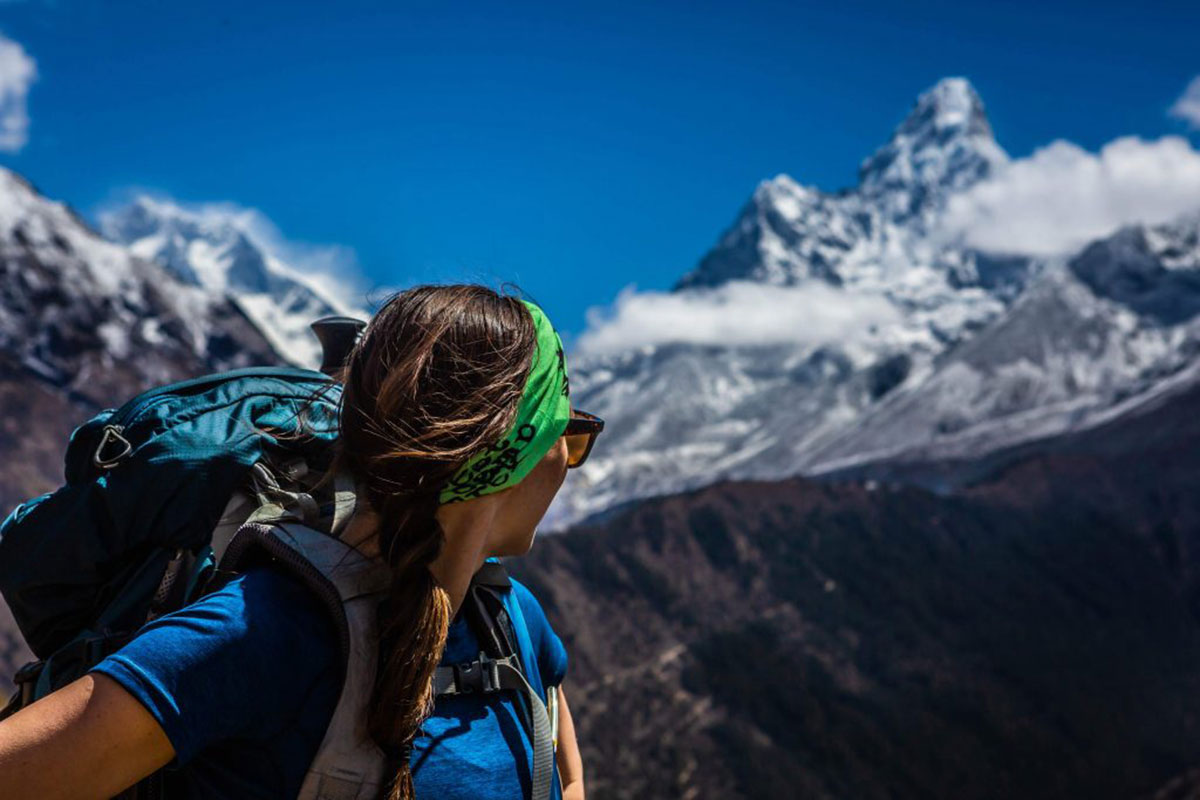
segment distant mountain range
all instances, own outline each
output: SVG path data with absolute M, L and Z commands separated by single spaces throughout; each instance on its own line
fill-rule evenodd
M 543 601 L 571 656 L 568 684 L 588 767 L 589 795 L 599 798 L 853 798 L 857 800 L 1058 798 L 1188 800 L 1200 785 L 1200 605 L 1200 385 L 1089 429 L 1033 444 L 997 463 L 957 465 L 982 480 L 949 496 L 886 482 L 728 481 L 634 504 L 601 521 L 538 541 L 530 555 L 509 564 Z
M 994 139 L 981 99 L 965 79 L 948 78 L 924 93 L 885 145 L 861 164 L 858 186 L 832 194 L 799 184 L 784 174 L 762 183 L 718 244 L 672 290 L 682 303 L 748 284 L 794 290 L 817 287 L 826 306 L 851 308 L 868 302 L 887 311 L 864 319 L 853 335 L 814 340 L 798 322 L 795 342 L 655 343 L 574 358 L 573 400 L 609 421 L 604 440 L 551 507 L 546 527 L 563 527 L 640 497 L 675 493 L 726 478 L 774 479 L 792 475 L 882 471 L 899 480 L 898 463 L 969 457 L 1051 434 L 1084 429 L 1194 382 L 1200 345 L 1200 211 L 1171 224 L 1128 227 L 1061 259 L 979 251 L 945 222 L 953 200 L 1003 170 L 1009 159 Z M 751 320 L 755 308 L 739 308 Z

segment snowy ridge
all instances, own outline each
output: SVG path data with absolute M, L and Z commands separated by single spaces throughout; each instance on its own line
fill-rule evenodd
M 109 385 L 118 374 L 136 375 L 140 384 L 175 378 L 182 365 L 235 366 L 276 358 L 248 320 L 227 299 L 175 280 L 156 265 L 138 258 L 124 248 L 101 238 L 65 205 L 46 199 L 13 172 L 0 168 L 0 351 L 54 384 L 83 392 Z M 95 370 L 112 371 L 100 376 Z
M 831 195 L 782 175 L 762 183 L 717 245 L 672 289 L 679 301 L 703 304 L 736 294 L 745 283 L 776 287 L 772 303 L 811 302 L 811 286 L 827 287 L 819 302 L 851 305 L 882 297 L 896 313 L 873 315 L 860 335 L 813 341 L 800 321 L 794 342 L 661 342 L 615 351 L 592 347 L 572 354 L 573 402 L 610 420 L 601 444 L 555 500 L 544 526 L 556 529 L 638 497 L 685 491 L 725 478 L 776 479 L 800 473 L 819 474 L 880 461 L 972 456 L 1031 439 L 1086 427 L 1194 375 L 1200 341 L 1200 213 L 1167 225 L 1127 227 L 1068 258 L 1033 258 L 990 253 L 969 247 L 942 224 L 950 200 L 1004 170 L 1010 160 L 993 138 L 982 102 L 967 80 L 950 77 L 923 93 L 887 142 L 861 164 L 859 186 Z
M 215 296 L 229 296 L 246 312 L 282 356 L 297 365 L 316 367 L 320 362 L 320 347 L 308 326 L 315 318 L 337 314 L 367 318 L 369 314 L 324 290 L 318 280 L 289 264 L 257 230 L 252 212 L 224 207 L 188 208 L 170 201 L 141 196 L 130 204 L 102 213 L 100 222 L 103 233 L 111 240 L 125 245 L 138 257 L 159 263 L 185 283 L 204 289 Z

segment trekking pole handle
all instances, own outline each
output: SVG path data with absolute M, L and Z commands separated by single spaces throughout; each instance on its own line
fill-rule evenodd
M 351 350 L 368 323 L 352 317 L 342 316 L 327 316 L 312 322 L 310 327 L 321 343 L 322 351 L 322 362 L 319 371 L 332 376 L 343 367 Z

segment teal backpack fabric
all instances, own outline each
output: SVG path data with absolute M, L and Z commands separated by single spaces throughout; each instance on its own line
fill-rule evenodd
M 128 641 L 145 622 L 190 600 L 213 565 L 208 541 L 232 493 L 246 482 L 255 462 L 325 464 L 336 436 L 340 386 L 320 372 L 292 367 L 255 367 L 210 375 L 149 390 L 114 409 L 105 409 L 72 432 L 65 456 L 65 485 L 17 506 L 0 525 L 0 588 L 30 648 L 41 660 L 17 680 L 29 700 L 64 685 Z

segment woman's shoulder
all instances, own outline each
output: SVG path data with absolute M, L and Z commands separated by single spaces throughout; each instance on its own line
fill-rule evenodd
M 533 592 L 524 584 L 517 579 L 510 577 L 514 599 L 520 604 L 523 613 L 540 619 L 540 623 L 549 627 L 543 606 Z
M 252 567 L 184 607 L 164 615 L 142 627 L 132 641 L 114 655 L 151 663 L 159 670 L 186 669 L 189 665 L 209 671 L 220 665 L 235 670 L 240 667 L 252 670 L 254 665 L 275 666 L 299 671 L 293 659 L 301 657 L 309 673 L 331 666 L 337 652 L 338 635 L 334 620 L 315 592 L 299 578 L 270 565 Z
M 214 596 L 245 605 L 278 606 L 303 610 L 323 611 L 324 607 L 314 591 L 301 578 L 282 568 L 268 564 L 252 566 L 235 576 L 222 587 L 201 597 L 197 602 L 201 602 Z
M 143 703 L 158 720 L 184 763 L 205 745 L 229 736 L 267 737 L 287 726 L 308 697 L 336 698 L 339 671 L 336 628 L 315 594 L 298 579 L 271 567 L 255 567 L 237 576 L 225 585 L 181 609 L 165 615 L 144 626 L 133 640 L 92 669 L 110 676 Z M 320 700 L 320 713 L 328 717 L 327 699 Z
M 184 623 L 189 626 L 199 625 L 199 630 L 219 629 L 225 639 L 235 634 L 256 635 L 277 638 L 291 635 L 320 637 L 326 627 L 331 638 L 336 635 L 330 613 L 315 592 L 299 578 L 282 569 L 267 565 L 251 567 L 233 577 L 219 588 L 209 591 L 185 607 L 159 618 L 142 629 L 141 635 L 155 629 Z
M 513 598 L 517 603 L 538 659 L 543 675 L 543 684 L 557 684 L 562 682 L 567 669 L 568 657 L 564 644 L 552 626 L 542 605 L 531 590 L 516 579 L 511 579 Z

